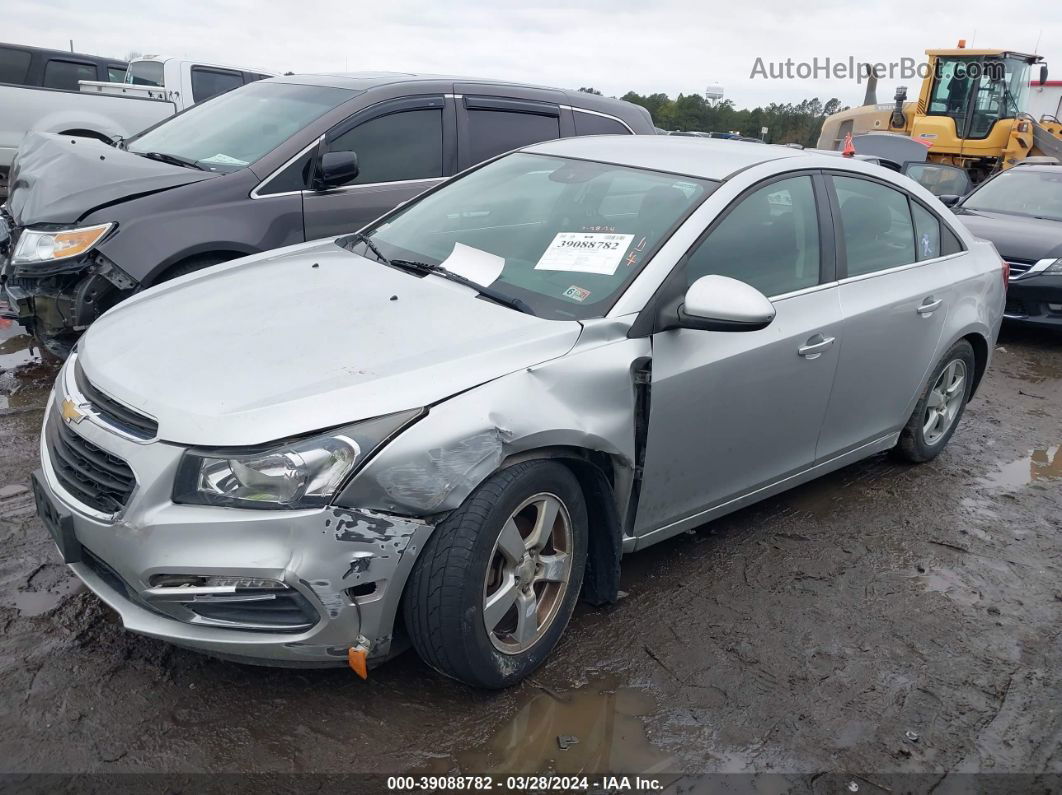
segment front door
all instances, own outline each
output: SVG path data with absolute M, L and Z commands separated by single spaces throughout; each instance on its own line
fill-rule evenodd
M 305 235 L 307 240 L 335 236 L 355 231 L 402 203 L 420 194 L 454 172 L 456 153 L 452 100 L 438 95 L 410 97 L 382 102 L 361 111 L 332 130 L 325 136 L 326 151 L 354 151 L 358 157 L 359 175 L 346 185 L 322 191 L 306 190 L 303 202 Z
M 654 334 L 649 428 L 635 531 L 640 536 L 705 511 L 812 465 L 838 359 L 841 316 L 837 288 L 833 281 L 832 232 L 820 222 L 818 208 L 826 203 L 820 177 L 806 174 L 775 179 L 739 198 L 682 263 L 686 285 L 707 274 L 720 274 L 745 281 L 773 299 L 777 316 L 768 328 L 751 332 L 715 332 L 675 328 Z

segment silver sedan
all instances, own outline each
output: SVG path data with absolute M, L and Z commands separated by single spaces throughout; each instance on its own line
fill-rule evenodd
M 115 308 L 92 326 L 58 377 L 44 424 L 35 490 L 40 513 L 72 571 L 117 612 L 128 629 L 220 656 L 272 664 L 351 665 L 360 673 L 411 644 L 434 669 L 472 685 L 497 689 L 518 682 L 540 665 L 557 642 L 579 597 L 600 605 L 616 598 L 622 556 L 852 462 L 887 450 L 914 463 L 930 460 L 944 449 L 989 363 L 1004 307 L 1006 269 L 991 244 L 975 239 L 930 192 L 875 165 L 780 147 L 661 136 L 607 136 L 542 143 L 502 156 L 439 186 L 357 233 L 241 259 L 152 288 Z

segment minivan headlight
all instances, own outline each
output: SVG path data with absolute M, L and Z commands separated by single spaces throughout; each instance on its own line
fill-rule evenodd
M 88 252 L 99 243 L 113 227 L 113 222 L 86 227 L 60 230 L 42 230 L 26 229 L 22 231 L 12 258 L 13 263 L 19 264 L 51 262 L 71 258 Z
M 325 506 L 351 474 L 367 460 L 375 450 L 421 416 L 424 411 L 415 409 L 367 420 L 312 437 L 280 444 L 271 448 L 250 450 L 186 451 L 179 466 L 174 486 L 173 501 L 179 503 L 262 509 L 289 509 Z
M 1054 275 L 1058 274 L 1062 274 L 1062 258 L 1058 258 L 1043 271 L 1046 274 L 1050 274 Z

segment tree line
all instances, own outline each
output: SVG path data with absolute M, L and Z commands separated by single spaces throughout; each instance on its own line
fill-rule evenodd
M 738 109 L 731 100 L 712 102 L 697 94 L 687 95 L 680 94 L 674 99 L 663 93 L 642 95 L 632 91 L 622 96 L 623 100 L 646 107 L 657 127 L 671 131 L 734 132 L 760 139 L 762 127 L 768 128 L 766 141 L 777 144 L 796 143 L 808 147 L 815 147 L 825 117 L 849 108 L 833 97 L 824 103 L 818 98 L 806 99 L 798 103 L 771 103 L 765 107 Z M 598 94 L 602 93 L 592 88 L 579 88 L 584 92 Z

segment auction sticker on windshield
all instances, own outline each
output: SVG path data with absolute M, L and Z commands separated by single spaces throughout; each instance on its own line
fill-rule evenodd
M 592 233 L 580 232 L 561 232 L 556 235 L 535 266 L 536 270 L 560 271 L 588 273 L 610 276 L 614 275 L 627 249 L 634 238 L 633 234 Z

